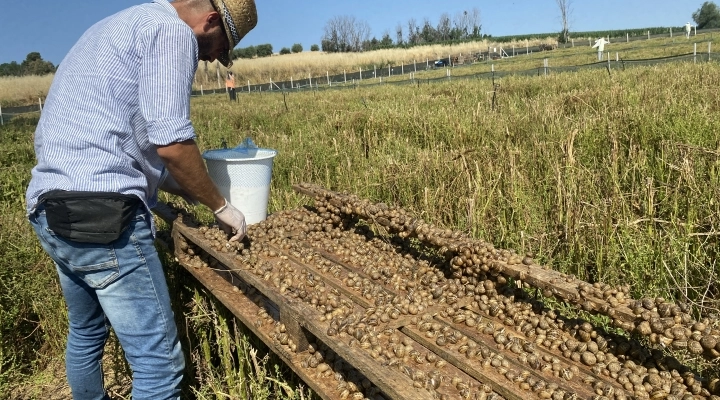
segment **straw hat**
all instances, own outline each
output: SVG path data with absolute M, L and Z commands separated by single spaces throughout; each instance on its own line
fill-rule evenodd
M 256 26 L 257 22 L 257 12 L 254 0 L 210 0 L 215 9 L 222 17 L 224 28 L 228 38 L 229 44 L 229 51 L 227 55 L 221 55 L 217 60 L 227 68 L 232 67 L 232 52 L 234 48 L 246 34 Z

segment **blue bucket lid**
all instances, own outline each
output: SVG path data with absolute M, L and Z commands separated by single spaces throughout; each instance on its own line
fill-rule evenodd
M 258 148 L 254 143 L 251 138 L 246 138 L 241 144 L 234 148 L 225 148 L 205 151 L 202 155 L 203 158 L 207 160 L 226 161 L 236 161 L 259 160 L 276 157 L 277 153 L 276 150 L 264 148 Z

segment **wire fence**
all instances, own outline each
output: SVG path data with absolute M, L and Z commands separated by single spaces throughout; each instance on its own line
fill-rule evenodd
M 550 66 L 550 60 L 557 61 L 563 57 L 543 58 L 543 66 L 524 70 L 496 70 L 494 64 L 490 64 L 491 71 L 475 73 L 463 73 L 462 68 L 475 64 L 477 60 L 471 63 L 456 63 L 457 57 L 437 60 L 439 65 L 435 65 L 435 60 L 399 66 L 373 69 L 335 75 L 330 75 L 278 82 L 270 82 L 236 87 L 236 92 L 241 93 L 285 92 L 294 91 L 352 88 L 388 84 L 403 84 L 423 82 L 433 82 L 457 79 L 478 79 L 513 75 L 540 76 L 563 72 L 578 71 L 585 69 L 605 69 L 609 71 L 616 69 L 622 70 L 634 66 L 648 66 L 671 62 L 707 62 L 715 60 L 720 61 L 720 54 L 712 52 L 711 42 L 707 42 L 707 52 L 699 52 L 696 45 L 692 51 L 685 54 L 643 59 L 622 59 L 619 52 L 603 52 L 601 61 L 579 65 L 559 66 Z M 430 78 L 418 77 L 415 72 L 445 69 L 444 76 Z M 193 91 L 191 95 L 196 96 L 228 92 L 226 88 Z
M 592 45 L 592 39 L 573 40 L 560 46 L 556 43 L 521 47 L 489 47 L 484 50 L 466 54 L 449 55 L 444 58 L 430 59 L 397 66 L 377 67 L 331 75 L 327 73 L 323 76 L 310 76 L 306 78 L 256 84 L 249 83 L 236 87 L 236 92 L 248 94 L 252 93 L 339 89 L 390 84 L 426 83 L 458 79 L 500 78 L 511 75 L 539 76 L 563 72 L 578 71 L 591 68 L 613 70 L 636 66 L 647 66 L 670 62 L 707 62 L 720 59 L 720 54 L 712 53 L 712 37 L 719 29 L 701 31 L 706 41 L 702 42 L 689 42 L 688 45 L 693 45 L 692 51 L 685 54 L 665 57 L 631 60 L 621 58 L 618 52 L 602 52 L 602 61 L 580 65 L 564 66 L 550 66 L 548 57 L 543 60 L 543 66 L 525 70 L 496 71 L 493 61 L 497 59 L 530 55 L 553 49 Z M 37 105 L 7 108 L 0 107 L 0 126 L 16 115 L 42 112 L 43 99 L 39 97 Z M 684 36 L 684 32 L 673 33 L 671 29 L 667 34 L 646 35 L 612 39 L 613 43 L 636 42 L 652 39 Z M 452 71 L 479 63 L 491 63 L 492 71 L 470 74 Z M 191 96 L 201 96 L 228 92 L 226 88 L 203 89 L 191 91 Z M 418 78 L 415 73 L 425 71 L 445 69 L 445 76 L 430 78 Z M 624 48 L 624 51 L 656 48 L 660 50 L 668 45 L 661 43 Z M 577 55 L 552 56 L 553 62 Z M 707 44 L 707 49 L 698 49 L 698 44 Z M 697 37 L 697 30 L 690 36 Z

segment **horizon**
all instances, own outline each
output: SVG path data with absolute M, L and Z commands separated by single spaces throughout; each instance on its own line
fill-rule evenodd
M 400 23 L 406 32 L 408 22 L 412 17 L 421 26 L 426 18 L 435 27 L 441 14 L 448 13 L 451 18 L 457 13 L 475 8 L 480 11 L 481 33 L 492 38 L 529 35 L 559 34 L 561 27 L 559 7 L 555 1 L 517 0 L 500 5 L 494 4 L 477 5 L 466 1 L 448 0 L 440 4 L 425 0 L 410 5 L 368 0 L 359 8 L 352 4 L 321 0 L 301 7 L 286 0 L 269 0 L 257 3 L 259 24 L 235 48 L 272 44 L 274 54 L 299 42 L 307 52 L 314 43 L 320 46 L 324 28 L 330 18 L 347 15 L 368 23 L 371 29 L 370 37 L 381 38 L 387 31 L 395 44 L 395 27 Z M 113 2 L 95 2 L 89 3 L 72 0 L 61 3 L 39 0 L 35 2 L 14 2 L 5 6 L 0 18 L 0 42 L 5 44 L 0 49 L 0 63 L 22 62 L 30 52 L 39 52 L 43 59 L 58 65 L 83 32 L 100 20 L 130 6 L 145 3 L 137 0 L 120 0 Z M 645 0 L 607 0 L 600 10 L 588 2 L 571 2 L 570 33 L 631 30 L 649 28 L 676 28 L 692 21 L 691 14 L 702 6 L 702 0 L 695 5 L 678 3 L 672 0 L 649 1 Z M 16 15 L 34 15 L 37 26 L 30 26 Z M 626 11 L 621 13 L 612 12 L 618 9 Z M 386 11 L 378 14 L 377 9 Z

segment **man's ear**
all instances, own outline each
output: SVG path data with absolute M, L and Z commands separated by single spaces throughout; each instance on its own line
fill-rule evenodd
M 211 29 L 222 24 L 222 21 L 220 15 L 217 11 L 213 11 L 208 13 L 205 20 L 206 22 L 206 31 Z

